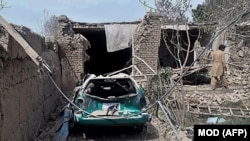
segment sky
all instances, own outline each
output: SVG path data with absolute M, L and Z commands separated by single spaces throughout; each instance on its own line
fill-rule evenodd
M 7 4 L 8 8 L 5 8 L 0 11 L 0 14 L 7 22 L 25 26 L 29 28 L 35 32 L 39 32 L 41 24 L 44 20 L 45 15 L 51 16 L 52 15 L 60 16 L 61 15 L 65 15 L 71 20 L 78 22 L 96 23 L 109 22 L 120 22 L 127 21 L 125 22 L 135 21 L 143 18 L 146 13 L 150 9 L 141 4 L 139 0 L 4 0 Z M 192 7 L 195 8 L 197 4 L 201 4 L 204 0 L 191 0 Z M 140 0 L 146 2 L 150 6 L 154 7 L 154 0 Z

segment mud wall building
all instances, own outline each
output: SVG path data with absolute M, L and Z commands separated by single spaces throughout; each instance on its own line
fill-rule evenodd
M 106 48 L 106 39 L 103 24 L 99 24 L 83 25 L 69 20 L 66 16 L 62 16 L 58 19 L 59 27 L 59 31 L 55 38 L 48 38 L 46 43 L 45 38 L 34 33 L 25 27 L 14 26 L 16 29 L 33 48 L 38 54 L 42 56 L 49 65 L 55 67 L 55 73 L 53 77 L 57 84 L 65 92 L 72 91 L 76 84 L 81 78 L 83 74 L 94 72 L 98 74 L 112 72 L 132 64 L 132 53 L 146 62 L 142 62 L 133 60 L 133 63 L 147 63 L 155 72 L 157 68 L 157 55 L 159 43 L 158 37 L 160 37 L 160 21 L 157 15 L 148 14 L 143 21 L 138 21 L 129 23 L 140 25 L 134 37 L 133 49 L 145 51 L 134 51 L 130 48 L 113 53 L 107 53 Z M 0 45 L 0 130 L 0 140 L 7 141 L 25 141 L 32 140 L 37 132 L 37 128 L 45 122 L 49 117 L 50 113 L 54 110 L 59 93 L 50 80 L 46 73 L 39 72 L 39 68 L 30 58 L 14 38 L 9 35 L 5 29 L 1 26 L 0 35 L 1 42 Z M 144 73 L 153 72 L 143 65 L 139 65 L 139 69 L 145 71 Z M 151 36 L 149 32 L 155 33 Z M 147 56 L 142 56 L 148 52 Z M 143 41 L 147 43 L 142 44 Z
M 65 16 L 60 16 L 58 20 L 59 26 L 59 34 L 57 38 L 61 51 L 60 54 L 61 58 L 65 58 L 63 62 L 67 62 L 68 68 L 72 68 L 73 72 L 65 72 L 70 75 L 62 75 L 65 76 L 73 76 L 76 78 L 73 80 L 70 78 L 61 78 L 68 82 L 73 82 L 70 84 L 75 84 L 80 78 L 81 74 L 92 73 L 97 75 L 101 74 L 105 74 L 122 69 L 131 65 L 136 65 L 140 71 L 144 74 L 154 74 L 157 72 L 158 62 L 158 49 L 160 45 L 161 31 L 161 16 L 155 13 L 147 13 L 142 21 L 129 22 L 111 23 L 83 23 L 71 21 Z M 130 47 L 125 49 L 114 52 L 109 52 L 107 51 L 105 30 L 104 26 L 112 24 L 125 24 L 138 25 L 132 38 L 131 45 Z M 72 89 L 73 85 L 67 86 L 67 90 Z M 129 70 L 124 72 L 130 74 L 131 74 L 133 70 Z M 62 72 L 63 74 L 66 69 L 62 68 Z
M 140 22 L 139 28 L 135 34 L 134 40 L 133 51 L 133 55 L 132 60 L 133 58 L 133 62 L 132 64 L 137 66 L 140 71 L 144 74 L 156 74 L 158 67 L 158 50 L 160 45 L 161 35 L 161 18 L 162 18 L 159 14 L 155 13 L 148 13 L 144 18 L 141 23 Z M 146 62 L 142 62 L 143 59 Z
M 26 141 L 33 140 L 38 129 L 49 117 L 50 113 L 53 112 L 56 106 L 56 102 L 59 95 L 57 90 L 49 79 L 46 73 L 38 73 L 38 67 L 27 55 L 19 44 L 0 26 L 0 37 L 1 41 L 0 46 L 0 141 Z M 45 43 L 45 39 L 42 37 L 32 32 L 28 28 L 15 26 L 15 27 L 32 47 L 48 62 L 48 64 L 55 67 L 55 74 L 52 76 L 60 88 L 61 74 L 59 58 L 56 52 L 48 49 Z
M 62 87 L 64 91 L 70 91 L 75 87 L 77 83 L 81 78 L 81 74 L 84 73 L 84 69 L 85 69 L 84 63 L 89 59 L 89 57 L 86 53 L 86 49 L 87 50 L 89 46 L 89 42 L 88 41 L 83 35 L 75 33 L 72 29 L 72 25 L 69 19 L 65 16 L 60 16 L 58 20 L 59 26 L 57 27 L 59 27 L 56 39 L 55 39 L 58 44 L 58 50 L 61 64 L 62 78 Z
M 32 32 L 27 28 L 15 26 L 16 28 L 37 53 L 41 55 L 47 62 L 51 66 L 55 67 L 55 74 L 52 76 L 59 86 L 65 92 L 72 91 L 83 75 L 88 73 L 101 74 L 105 74 L 125 68 L 131 65 L 135 65 L 138 69 L 133 68 L 123 72 L 133 75 L 137 75 L 139 70 L 142 74 L 149 75 L 155 74 L 160 66 L 161 51 L 162 43 L 162 31 L 161 16 L 156 13 L 147 13 L 142 21 L 114 23 L 82 23 L 72 21 L 65 16 L 58 17 L 58 32 L 55 37 L 46 39 Z M 58 96 L 58 92 L 45 73 L 39 73 L 38 68 L 21 47 L 2 27 L 0 33 L 0 94 L 0 140 L 7 141 L 25 141 L 32 140 L 39 125 L 49 118 L 49 114 L 54 110 Z M 113 52 L 107 52 L 105 29 L 104 26 L 112 24 L 126 24 L 137 25 L 137 27 L 128 48 Z M 195 38 L 191 41 L 193 46 Z M 195 34 L 199 31 L 194 30 Z M 193 55 L 191 61 L 195 58 Z M 165 58 L 163 60 L 169 60 Z
M 162 25 L 161 20 L 161 14 L 150 12 L 145 15 L 143 19 L 139 21 L 130 22 L 108 23 L 84 23 L 72 21 L 65 16 L 61 16 L 59 19 L 59 36 L 58 40 L 60 47 L 64 53 L 64 58 L 68 61 L 69 67 L 73 68 L 73 72 L 66 72 L 74 74 L 62 76 L 76 76 L 72 82 L 71 77 L 64 79 L 67 83 L 75 84 L 80 78 L 81 74 L 92 73 L 98 75 L 102 74 L 102 75 L 122 69 L 134 64 L 138 69 L 134 68 L 124 72 L 134 76 L 139 74 L 150 75 L 156 74 L 157 70 L 161 67 L 172 67 L 174 68 L 179 67 L 179 62 L 176 61 L 167 48 L 170 48 L 174 55 L 177 53 L 175 45 L 172 43 L 177 40 L 176 29 L 169 26 Z M 131 46 L 128 48 L 114 52 L 107 52 L 107 38 L 105 32 L 105 25 L 130 25 L 137 25 L 137 28 L 134 33 L 131 42 Z M 179 29 L 181 37 L 180 40 L 184 50 L 187 49 L 188 36 L 190 41 L 190 51 L 187 65 L 190 65 L 194 60 L 197 55 L 194 45 L 196 40 L 201 41 L 203 47 L 208 41 L 204 39 L 209 39 L 209 35 L 202 33 L 205 37 L 205 38 L 201 36 L 201 29 L 196 25 L 188 25 L 188 34 L 187 36 L 186 29 Z M 186 52 L 182 50 L 181 61 L 185 61 Z M 71 86 L 67 86 L 67 88 L 72 89 L 73 85 Z M 183 27 L 186 25 L 181 25 L 178 27 Z M 62 69 L 63 74 L 66 69 Z M 169 41 L 164 42 L 165 39 Z

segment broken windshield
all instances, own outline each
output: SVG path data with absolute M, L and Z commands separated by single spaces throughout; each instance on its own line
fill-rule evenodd
M 125 78 L 119 79 L 113 79 L 108 78 L 110 79 L 96 79 L 90 80 L 85 89 L 84 92 L 93 96 L 101 97 L 102 98 L 117 97 L 126 95 L 136 93 L 136 89 L 133 84 L 133 82 L 129 79 Z

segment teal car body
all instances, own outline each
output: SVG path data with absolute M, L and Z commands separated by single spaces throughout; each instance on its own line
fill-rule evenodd
M 90 126 L 135 126 L 142 127 L 148 122 L 150 118 L 149 114 L 145 111 L 146 102 L 143 90 L 137 82 L 133 78 L 128 75 L 120 73 L 120 74 L 109 76 L 100 76 L 90 75 L 83 83 L 75 92 L 73 99 L 73 103 L 79 107 L 73 107 L 74 119 L 74 123 L 85 126 L 89 125 Z

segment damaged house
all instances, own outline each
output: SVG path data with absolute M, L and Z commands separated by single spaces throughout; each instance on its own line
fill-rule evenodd
M 156 75 L 161 68 L 171 67 L 176 74 L 180 73 L 179 64 L 183 63 L 188 54 L 186 66 L 190 66 L 207 44 L 211 38 L 211 35 L 205 32 L 198 26 L 194 24 L 176 26 L 172 25 L 162 25 L 161 20 L 161 16 L 155 13 L 148 13 L 142 21 L 113 23 L 82 23 L 72 21 L 65 16 L 58 17 L 58 31 L 55 38 L 46 37 L 45 38 L 33 33 L 29 29 L 22 27 L 15 27 L 36 51 L 45 58 L 49 65 L 57 68 L 54 77 L 58 85 L 65 92 L 72 91 L 75 86 L 82 77 L 88 73 L 101 74 L 103 75 L 121 70 L 125 73 L 130 74 L 138 80 L 142 80 L 141 77 Z M 1 35 L 2 43 L 0 49 L 0 67 L 2 76 L 0 80 L 1 88 L 1 104 L 0 109 L 1 115 L 0 126 L 1 136 L 0 140 L 14 140 L 22 138 L 21 140 L 27 140 L 28 136 L 24 132 L 28 131 L 32 134 L 36 134 L 34 129 L 50 117 L 50 113 L 55 109 L 59 93 L 56 88 L 45 74 L 37 74 L 37 66 L 34 64 L 14 38 L 8 35 L 6 31 L 1 26 Z M 248 98 L 250 77 L 249 74 L 249 40 L 247 37 L 243 38 L 236 37 L 243 41 L 236 45 L 234 41 L 235 37 L 231 37 L 226 34 L 222 34 L 214 43 L 212 48 L 201 57 L 201 58 L 193 67 L 194 72 L 202 70 L 198 66 L 204 66 L 210 64 L 211 60 L 211 53 L 220 43 L 227 43 L 229 46 L 226 52 L 228 63 L 230 70 L 227 76 L 229 84 L 243 86 L 236 89 L 231 89 L 232 92 L 225 94 L 233 101 L 245 98 Z M 200 88 L 199 93 L 200 96 L 199 100 L 207 103 L 215 99 L 206 95 L 208 89 Z M 249 31 L 249 24 L 244 24 L 235 27 L 235 32 L 245 31 Z M 197 87 L 187 87 L 191 89 L 186 96 L 192 100 L 197 92 Z M 182 47 L 180 51 L 176 47 L 177 41 Z M 223 102 L 222 98 L 217 95 L 216 101 Z M 179 41 L 176 37 L 177 31 L 181 37 Z M 180 62 L 176 59 L 177 53 L 179 54 Z M 10 108 L 9 103 L 14 103 Z M 249 99 L 245 102 L 249 104 Z M 191 51 L 187 54 L 188 49 Z
M 177 42 L 176 33 L 178 28 L 171 25 L 166 25 L 162 26 L 161 19 L 162 17 L 156 13 L 147 13 L 142 21 L 113 23 L 83 23 L 71 21 L 65 16 L 60 16 L 58 20 L 59 25 L 59 29 L 57 42 L 61 49 L 60 54 L 62 57 L 66 68 L 62 68 L 62 73 L 68 78 L 63 78 L 65 85 L 69 85 L 68 81 L 74 84 L 81 78 L 81 74 L 92 73 L 98 75 L 102 74 L 103 75 L 132 66 L 134 66 L 122 72 L 135 76 L 141 77 L 141 76 L 157 74 L 159 68 L 167 67 L 178 68 L 179 66 L 174 57 L 177 53 L 176 47 L 174 47 Z M 188 49 L 188 40 L 190 40 L 190 52 L 188 57 L 187 66 L 193 62 L 196 56 L 196 50 L 193 48 L 196 40 L 200 41 L 201 45 L 205 45 L 208 41 L 201 35 L 201 29 L 196 25 L 191 25 L 185 26 L 183 25 L 179 27 L 178 31 L 182 37 L 180 42 L 183 48 L 180 58 L 183 63 L 186 53 L 185 49 Z M 73 68 L 74 72 L 68 72 L 69 68 Z M 68 90 L 74 86 L 67 86 Z M 187 36 L 186 28 L 189 31 Z M 209 36 L 204 33 L 205 36 Z

